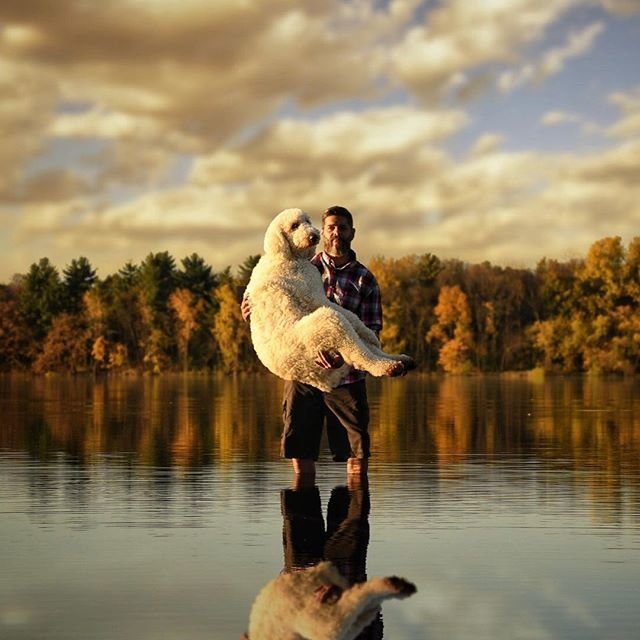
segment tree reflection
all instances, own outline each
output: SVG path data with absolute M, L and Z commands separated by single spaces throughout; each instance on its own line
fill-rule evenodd
M 533 462 L 551 471 L 559 464 L 572 468 L 574 488 L 588 496 L 599 517 L 617 520 L 626 500 L 638 505 L 638 473 L 640 465 L 640 381 L 631 378 L 561 377 L 535 380 L 526 377 L 458 376 L 424 378 L 416 376 L 401 380 L 370 380 L 371 430 L 375 464 L 382 465 L 413 463 L 444 472 L 452 465 L 464 460 Z M 194 376 L 38 377 L 4 375 L 0 377 L 1 449 L 23 451 L 36 460 L 48 460 L 62 453 L 79 463 L 91 465 L 107 456 L 152 467 L 171 467 L 184 470 L 279 460 L 279 442 L 281 427 L 281 382 L 270 376 Z M 553 482 L 567 482 L 566 476 L 554 476 Z

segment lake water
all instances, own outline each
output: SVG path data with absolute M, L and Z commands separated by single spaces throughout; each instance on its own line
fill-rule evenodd
M 406 576 L 419 590 L 410 599 L 385 603 L 375 630 L 368 636 L 393 640 L 570 640 L 632 640 L 640 636 L 640 382 L 629 379 L 559 378 L 536 380 L 483 377 L 419 378 L 370 381 L 373 455 L 368 484 L 347 487 L 344 466 L 322 457 L 314 486 L 294 487 L 290 465 L 278 457 L 281 383 L 270 376 L 125 378 L 104 380 L 5 376 L 0 380 L 0 639 L 166 640 L 237 639 L 246 628 L 251 605 L 260 587 L 283 571 L 331 556 L 358 574 Z

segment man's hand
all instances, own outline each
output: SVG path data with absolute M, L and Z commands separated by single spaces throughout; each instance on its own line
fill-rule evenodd
M 320 351 L 315 361 L 317 365 L 324 369 L 336 369 L 340 367 L 344 364 L 344 359 L 338 352 L 334 351 Z
M 250 317 L 251 311 L 251 307 L 250 302 L 248 297 L 244 297 L 241 303 L 241 311 L 242 317 L 245 322 L 248 322 Z

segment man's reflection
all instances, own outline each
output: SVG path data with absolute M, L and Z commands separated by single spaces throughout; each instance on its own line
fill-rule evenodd
M 281 491 L 281 504 L 283 519 L 284 572 L 297 571 L 317 564 L 323 560 L 330 560 L 351 585 L 367 581 L 366 560 L 369 539 L 369 524 L 370 498 L 367 478 L 349 477 L 349 486 L 337 486 L 332 490 L 327 509 L 326 529 L 324 522 L 319 489 L 312 481 L 298 475 L 294 487 Z M 381 613 L 378 613 L 374 621 L 357 636 L 358 640 L 377 640 L 383 638 L 383 625 Z

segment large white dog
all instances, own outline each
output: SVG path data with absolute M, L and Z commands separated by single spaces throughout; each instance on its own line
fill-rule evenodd
M 321 234 L 312 224 L 307 214 L 299 209 L 286 209 L 276 216 L 267 229 L 264 241 L 264 254 L 254 269 L 246 291 L 251 309 L 251 336 L 256 353 L 263 364 L 274 374 L 284 379 L 304 382 L 326 392 L 337 386 L 350 365 L 378 377 L 398 375 L 414 366 L 410 356 L 386 354 L 382 351 L 377 336 L 354 314 L 327 299 L 319 270 L 310 262 Z M 338 369 L 324 369 L 315 363 L 320 351 L 338 352 L 346 363 Z
M 389 599 L 404 599 L 416 593 L 415 585 L 402 578 L 394 576 L 370 579 L 366 582 L 350 585 L 331 562 L 326 561 L 305 570 L 282 574 L 267 584 L 258 595 L 251 609 L 248 635 L 241 637 L 250 640 L 354 640 L 377 616 L 382 602 Z

